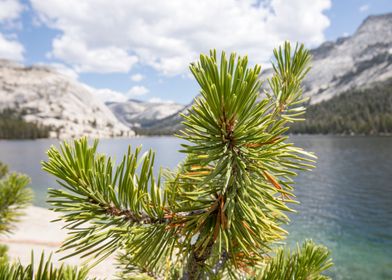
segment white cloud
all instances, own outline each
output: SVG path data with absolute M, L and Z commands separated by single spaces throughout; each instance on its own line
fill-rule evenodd
M 234 0 L 206 0 L 190 1 L 176 0 L 166 1 L 144 0 L 114 0 L 110 1 L 84 0 L 31 0 L 33 8 L 37 11 L 42 23 L 63 33 L 53 41 L 53 56 L 73 65 L 80 71 L 95 72 L 126 72 L 136 63 L 149 66 L 166 75 L 186 74 L 189 62 L 195 60 L 200 52 L 206 52 L 211 48 L 248 54 L 252 62 L 264 62 L 269 60 L 273 48 L 285 40 L 305 42 L 310 48 L 324 41 L 324 31 L 329 25 L 329 19 L 322 13 L 331 6 L 331 0 L 272 0 L 261 4 L 255 0 L 240 1 Z
M 131 76 L 131 80 L 135 82 L 139 82 L 143 80 L 144 78 L 145 77 L 141 74 L 137 73 L 138 74 L 135 74 Z
M 142 86 L 135 86 L 130 89 L 127 93 L 124 93 L 105 88 L 103 89 L 97 89 L 93 87 L 89 86 L 86 87 L 91 91 L 103 102 L 125 102 L 130 98 L 136 96 L 141 96 L 147 94 L 149 91 L 146 87 Z
M 169 103 L 167 104 L 175 103 L 174 101 L 170 100 L 164 100 L 158 97 L 153 97 L 149 99 L 148 102 L 153 103 Z
M 99 89 L 91 88 L 90 86 L 90 90 L 103 102 L 109 102 L 107 101 L 117 102 L 123 102 L 127 101 L 127 97 L 122 93 L 109 89 Z
M 143 86 L 135 86 L 133 87 L 129 90 L 127 95 L 130 96 L 141 96 L 147 94 L 149 92 L 148 88 L 147 88 Z
M 22 61 L 23 59 L 24 48 L 22 44 L 15 40 L 5 38 L 0 32 L 0 58 L 10 59 L 11 60 Z
M 11 29 L 20 25 L 16 21 L 19 17 L 21 13 L 24 9 L 24 6 L 17 0 L 0 0 L 0 24 L 7 29 Z M 15 34 L 11 34 L 5 35 L 0 32 L 0 58 L 2 58 L 19 61 L 23 60 L 24 47 L 21 43 L 17 41 Z
M 17 19 L 24 8 L 22 4 L 20 4 L 20 2 L 16 0 L 0 0 L 0 22 L 8 21 Z
M 118 47 L 111 46 L 103 47 L 87 48 L 83 41 L 74 40 L 70 37 L 66 36 L 61 36 L 63 37 L 54 39 L 53 44 L 53 51 L 51 55 L 73 65 L 78 72 L 96 72 L 100 73 L 121 72 L 128 72 L 131 68 L 138 60 L 136 56 L 129 55 L 126 51 Z
M 359 10 L 361 12 L 365 12 L 369 10 L 370 6 L 367 4 L 365 4 L 361 6 L 360 5 Z

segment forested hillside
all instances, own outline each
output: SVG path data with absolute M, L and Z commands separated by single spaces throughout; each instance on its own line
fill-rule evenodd
M 388 134 L 392 133 L 392 79 L 385 82 L 374 84 L 366 89 L 349 91 L 336 96 L 331 99 L 308 107 L 305 122 L 295 124 L 290 130 L 291 133 L 322 134 L 364 134 L 368 135 L 381 134 Z
M 42 125 L 37 124 L 24 121 L 21 116 L 10 110 L 7 110 L 0 112 L 0 139 L 26 139 L 45 138 L 49 137 L 49 128 Z

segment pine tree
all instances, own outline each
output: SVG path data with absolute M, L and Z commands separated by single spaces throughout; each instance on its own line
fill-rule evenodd
M 48 161 L 43 163 L 43 169 L 56 177 L 62 188 L 49 190 L 49 201 L 54 211 L 62 213 L 61 217 L 70 235 L 61 248 L 71 256 L 78 255 L 85 258 L 87 263 L 94 264 L 113 254 L 117 254 L 121 279 L 300 279 L 328 279 L 322 273 L 332 265 L 327 248 L 307 241 L 294 252 L 279 246 L 288 233 L 281 227 L 289 221 L 287 213 L 293 211 L 289 205 L 295 202 L 293 182 L 297 170 L 310 170 L 316 156 L 293 145 L 285 133 L 291 124 L 300 120 L 305 111 L 301 83 L 309 68 L 310 54 L 302 45 L 292 50 L 289 44 L 283 46 L 275 50 L 274 74 L 267 82 L 269 86 L 264 92 L 263 99 L 259 101 L 262 84 L 260 80 L 261 66 L 248 67 L 248 57 L 238 57 L 233 53 L 227 58 L 223 51 L 219 59 L 215 50 L 208 55 L 201 55 L 199 62 L 191 64 L 190 69 L 202 89 L 188 115 L 183 115 L 185 128 L 179 135 L 185 142 L 182 152 L 186 154 L 186 159 L 174 170 L 164 170 L 156 177 L 154 173 L 154 154 L 151 150 L 141 155 L 141 147 L 129 149 L 117 166 L 111 158 L 97 153 L 97 141 L 91 144 L 84 138 L 70 143 L 64 142 L 59 149 L 52 147 L 48 152 Z

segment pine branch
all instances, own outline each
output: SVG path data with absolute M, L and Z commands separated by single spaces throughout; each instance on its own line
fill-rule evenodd
M 286 249 L 281 248 L 277 251 L 276 255 L 262 270 L 256 277 L 256 279 L 263 280 L 276 280 L 274 279 L 289 280 L 293 279 L 300 280 L 305 280 L 309 279 L 316 280 L 326 280 L 330 278 L 322 274 L 322 273 L 333 265 L 332 261 L 330 257 L 330 253 L 326 247 L 319 245 L 317 245 L 311 241 L 305 241 L 300 248 L 297 244 L 297 250 L 291 253 L 289 249 L 285 248 Z
M 201 94 L 187 115 L 183 115 L 185 128 L 179 136 L 188 142 L 182 145 L 187 157 L 177 170 L 166 172 L 164 185 L 153 176 L 154 154 L 150 151 L 139 159 L 140 147 L 134 151 L 130 150 L 116 167 L 112 159 L 96 153 L 97 141 L 91 147 L 86 139 L 76 140 L 72 145 L 65 143 L 58 150 L 52 147 L 48 153 L 49 160 L 43 163 L 44 170 L 56 176 L 63 190 L 49 190 L 50 201 L 55 211 L 61 212 L 70 236 L 63 245 L 62 250 L 74 250 L 70 255 L 92 256 L 97 262 L 119 250 L 122 254 L 122 276 L 134 275 L 135 270 L 155 278 L 213 279 L 218 277 L 239 278 L 253 277 L 257 267 L 264 266 L 274 244 L 285 238 L 287 233 L 281 226 L 289 221 L 286 213 L 292 211 L 289 203 L 296 203 L 293 185 L 297 170 L 311 170 L 316 156 L 290 144 L 286 132 L 290 123 L 301 120 L 298 116 L 304 113 L 301 83 L 309 68 L 310 54 L 303 46 L 297 47 L 292 51 L 288 43 L 282 48 L 275 50 L 274 76 L 269 80 L 270 90 L 263 101 L 258 101 L 262 83 L 259 78 L 262 68 L 258 65 L 248 69 L 248 57 L 238 57 L 233 52 L 228 59 L 224 53 L 218 58 L 215 50 L 208 55 L 201 55 L 199 62 L 191 64 L 190 68 L 201 88 Z
M 4 164 L 1 162 L 0 163 L 0 179 L 2 179 L 8 172 L 8 166 Z
M 0 279 L 15 280 L 81 280 L 85 280 L 89 279 L 93 280 L 96 278 L 87 278 L 88 273 L 88 269 L 83 267 L 81 268 L 74 267 L 61 265 L 60 267 L 56 268 L 51 261 L 51 256 L 47 259 L 45 259 L 44 253 L 41 254 L 41 258 L 36 266 L 35 263 L 34 256 L 32 252 L 31 258 L 31 262 L 26 267 L 19 262 L 12 263 L 4 262 L 0 262 Z
M 282 135 L 287 130 L 286 123 L 295 120 L 294 115 L 286 114 L 291 106 L 301 102 L 301 92 L 300 84 L 308 68 L 309 56 L 302 46 L 291 53 L 290 45 L 286 44 L 284 49 L 275 52 L 277 64 L 274 68 L 276 72 L 270 83 L 273 93 L 261 102 L 257 101 L 261 85 L 259 78 L 261 68 L 257 65 L 252 69 L 247 69 L 247 58 L 237 58 L 233 53 L 228 60 L 223 52 L 218 62 L 216 52 L 212 51 L 209 56 L 201 55 L 199 63 L 190 65 L 191 70 L 201 87 L 201 97 L 196 100 L 188 115 L 184 115 L 186 129 L 179 136 L 191 143 L 184 145 L 184 152 L 188 154 L 184 169 L 187 179 L 178 180 L 178 189 L 191 188 L 188 192 L 197 198 L 192 201 L 205 202 L 201 207 L 209 209 L 208 215 L 200 215 L 198 219 L 194 219 L 193 229 L 197 232 L 201 225 L 211 227 L 201 232 L 195 250 L 211 251 L 211 246 L 218 246 L 217 251 L 227 250 L 235 263 L 261 261 L 261 255 L 269 250 L 269 244 L 283 238 L 285 232 L 279 225 L 289 220 L 283 211 L 292 211 L 285 204 L 292 202 L 292 181 L 290 177 L 297 175 L 292 169 L 308 169 L 313 167 L 305 162 L 312 162 L 311 155 L 283 142 L 288 138 Z M 193 205 L 184 194 L 182 205 Z M 194 258 L 190 257 L 189 262 L 194 263 Z
M 0 169 L 0 233 L 8 233 L 12 231 L 15 223 L 19 221 L 19 219 L 23 214 L 23 209 L 27 207 L 30 203 L 32 198 L 32 193 L 30 189 L 26 188 L 30 181 L 28 177 L 24 175 L 15 173 L 7 174 L 8 169 L 5 165 L 1 164 Z
M 127 154 L 115 169 L 113 160 L 96 153 L 98 142 L 94 142 L 90 147 L 86 139 L 75 141 L 72 146 L 66 143 L 60 146 L 60 151 L 53 147 L 48 152 L 49 160 L 43 163 L 43 169 L 59 178 L 59 183 L 64 189 L 50 189 L 49 194 L 49 201 L 52 205 L 54 211 L 65 213 L 60 218 L 66 222 L 65 228 L 69 230 L 69 237 L 63 244 L 61 250 L 74 250 L 67 257 L 78 254 L 84 257 L 91 256 L 90 260 L 94 259 L 96 263 L 119 250 L 132 250 L 133 261 L 141 267 L 147 267 L 152 270 L 157 269 L 158 258 L 156 254 L 165 256 L 170 253 L 176 241 L 175 237 L 176 227 L 171 225 L 181 219 L 184 213 L 174 213 L 168 208 L 166 195 L 162 190 L 160 184 L 160 177 L 156 180 L 153 175 L 154 154 L 150 151 L 140 157 L 141 147 L 137 148 L 133 153 L 130 148 Z

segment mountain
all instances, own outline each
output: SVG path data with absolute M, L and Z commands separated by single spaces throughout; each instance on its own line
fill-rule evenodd
M 182 128 L 182 118 L 179 114 L 187 114 L 188 110 L 192 107 L 192 103 L 186 106 L 182 106 L 181 110 L 180 110 L 169 116 L 160 120 L 156 121 L 152 121 L 136 129 L 136 132 L 141 135 L 171 135 L 178 131 Z
M 314 104 L 324 100 L 328 100 L 334 96 L 349 90 L 359 88 L 365 87 L 375 82 L 384 81 L 392 77 L 392 13 L 374 16 L 369 16 L 352 36 L 338 39 L 336 42 L 326 42 L 319 47 L 311 51 L 313 57 L 312 64 L 312 68 L 304 82 L 304 90 L 305 94 L 311 97 L 311 103 Z
M 47 67 L 35 66 L 27 67 L 5 60 L 0 60 L 0 113 L 2 120 L 0 127 L 18 127 L 35 135 L 65 138 L 78 137 L 82 135 L 97 137 L 129 136 L 134 135 L 134 130 L 142 134 L 171 134 L 181 128 L 181 118 L 178 113 L 186 113 L 192 104 L 184 107 L 174 103 L 153 103 L 130 100 L 126 102 L 112 102 L 105 105 L 94 96 L 94 90 L 76 81 L 66 77 Z M 392 78 L 392 13 L 381 15 L 371 16 L 366 19 L 352 36 L 337 39 L 335 42 L 326 42 L 311 51 L 313 56 L 312 68 L 304 82 L 304 94 L 310 97 L 310 112 L 314 106 L 319 105 L 316 110 L 322 110 L 323 106 L 330 108 L 335 108 L 339 102 L 348 102 L 346 98 L 338 99 L 339 95 L 349 93 L 353 97 L 357 93 L 375 86 L 378 90 L 385 90 L 383 83 Z M 343 105 L 342 106 L 351 110 L 366 108 L 366 104 L 355 108 Z M 271 75 L 271 70 L 267 70 L 260 78 L 265 79 Z M 360 98 L 361 102 L 367 102 L 368 98 Z M 13 114 L 9 118 L 4 112 Z M 327 111 L 332 114 L 333 110 L 328 110 Z M 325 114 L 322 118 L 329 118 Z M 331 103 L 325 102 L 331 99 Z
M 335 42 L 326 42 L 311 51 L 313 57 L 312 62 L 312 68 L 304 82 L 304 95 L 310 96 L 310 104 L 317 104 L 332 98 L 346 92 L 351 92 L 356 89 L 365 89 L 377 83 L 382 83 L 392 77 L 392 13 L 381 15 L 369 16 L 352 36 L 337 39 Z M 181 127 L 181 118 L 176 115 L 168 117 L 145 128 L 145 134 L 170 134 Z M 271 76 L 272 70 L 266 70 L 261 77 L 263 80 Z M 193 104 L 189 104 L 183 111 L 186 112 Z
M 129 127 L 143 127 L 167 117 L 172 115 L 176 113 L 185 106 L 175 103 L 169 102 L 145 102 L 131 99 L 125 102 L 107 102 L 106 104 L 116 117 L 123 123 Z
M 0 112 L 12 112 L 23 119 L 24 122 L 33 123 L 49 130 L 48 137 L 68 138 L 79 137 L 85 135 L 91 137 L 101 137 L 132 136 L 134 132 L 117 120 L 110 110 L 99 100 L 95 97 L 92 89 L 47 67 L 37 66 L 26 67 L 16 63 L 5 60 L 0 60 Z

